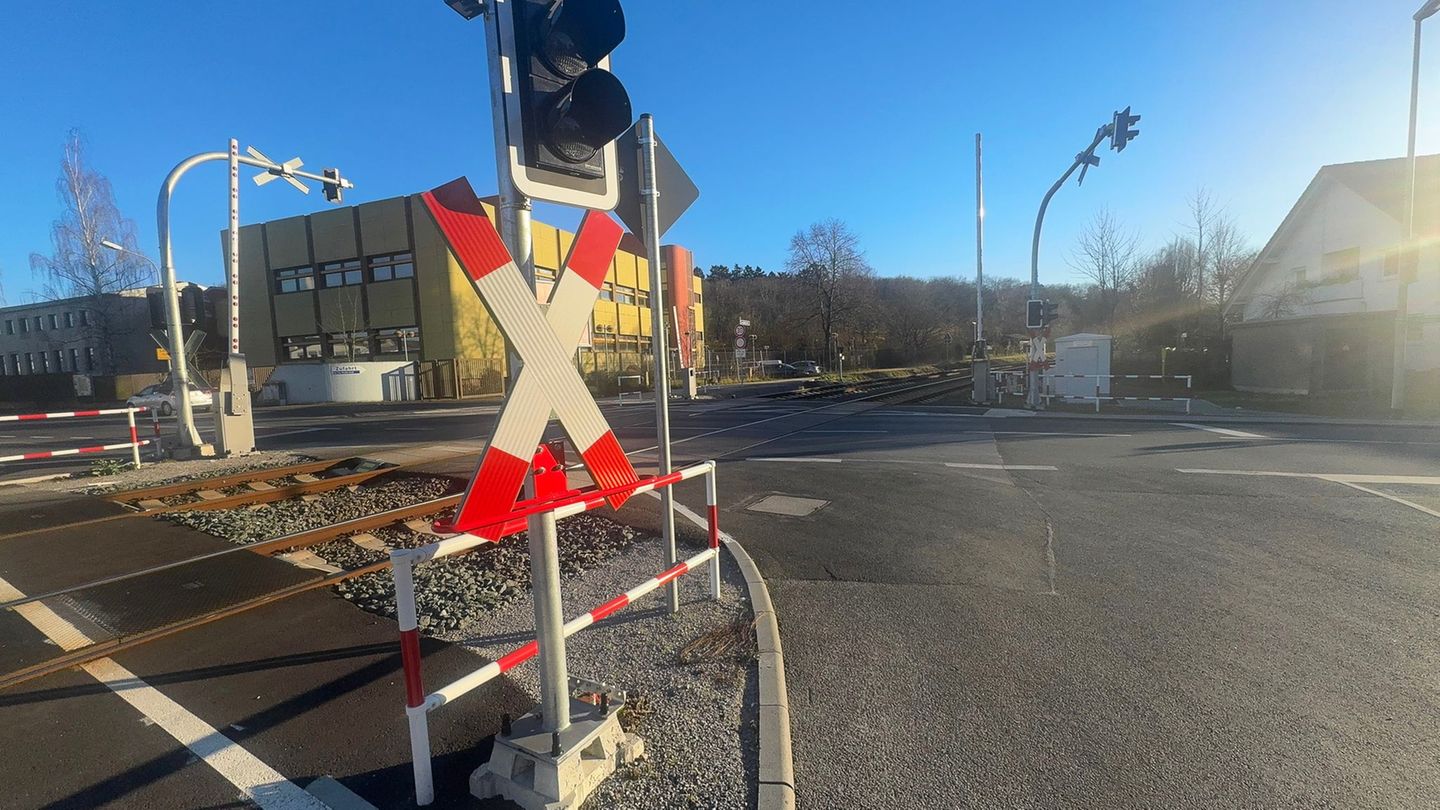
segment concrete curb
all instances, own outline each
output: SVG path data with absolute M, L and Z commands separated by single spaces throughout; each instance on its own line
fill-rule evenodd
M 765 582 L 752 558 L 732 536 L 722 531 L 720 535 L 723 546 L 734 558 L 745 580 L 756 628 L 759 703 L 758 712 L 759 771 L 757 790 L 757 810 L 792 810 L 796 807 L 790 722 L 783 657 L 777 616 Z M 677 502 L 676 511 L 702 529 L 708 524 L 701 516 Z
M 751 602 L 756 627 L 759 701 L 759 780 L 757 792 L 757 810 L 791 810 L 796 806 L 790 724 L 782 648 L 777 617 L 764 580 L 752 558 L 734 538 L 722 531 L 721 538 L 724 546 L 734 558 L 744 577 Z

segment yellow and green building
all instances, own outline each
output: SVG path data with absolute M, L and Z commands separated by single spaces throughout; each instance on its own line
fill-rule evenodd
M 422 396 L 440 398 L 501 392 L 506 373 L 504 341 L 457 262 L 444 243 L 416 194 L 241 227 L 241 349 L 258 372 L 284 364 L 408 359 L 417 362 Z M 647 374 L 651 363 L 651 287 L 648 263 L 639 240 L 627 234 L 614 260 L 575 362 L 596 390 L 612 390 L 620 374 Z M 676 244 L 662 247 L 663 291 L 668 312 L 672 365 L 680 353 L 703 367 L 705 339 L 702 278 L 694 269 L 690 251 Z M 573 240 L 574 233 L 536 221 L 532 227 L 539 299 L 544 302 Z M 681 350 L 676 352 L 674 316 L 678 316 Z M 486 212 L 495 219 L 494 198 L 485 201 Z

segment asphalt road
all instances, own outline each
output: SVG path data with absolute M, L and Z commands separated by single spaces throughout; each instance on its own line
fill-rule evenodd
M 768 580 L 781 621 L 795 746 L 797 794 L 802 807 L 1429 807 L 1440 786 L 1440 688 L 1435 680 L 1440 519 L 1440 428 L 1175 417 L 1087 418 L 948 407 L 804 404 L 724 399 L 675 407 L 672 433 L 678 462 L 718 457 L 723 526 L 747 547 Z M 348 445 L 444 442 L 486 435 L 494 406 L 460 404 L 332 410 L 275 409 L 256 416 L 263 445 L 323 453 Z M 604 407 L 638 466 L 653 463 L 653 407 Z M 161 689 L 204 715 L 225 680 Z M 147 652 L 149 671 L 212 666 L 207 656 L 177 643 L 171 659 Z M 289 748 L 260 748 L 292 780 L 324 773 Z M 798 517 L 754 511 L 774 494 L 815 500 L 815 511 Z M 314 613 L 305 624 L 313 648 L 326 650 L 325 619 Z M 116 714 L 114 695 L 87 695 L 100 718 Z M 679 499 L 694 508 L 704 504 L 698 487 L 685 486 Z M 305 691 L 306 708 L 325 705 L 322 685 Z M 88 777 L 123 796 L 122 783 L 98 773 Z M 81 708 L 50 700 L 50 718 Z M 75 683 L 37 684 L 61 695 Z M 303 738 L 307 720 L 287 725 Z M 370 704 L 345 703 L 362 717 Z

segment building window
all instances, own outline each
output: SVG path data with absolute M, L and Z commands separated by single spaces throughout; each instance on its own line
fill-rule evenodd
M 1359 255 L 1359 248 L 1349 248 L 1342 250 L 1325 253 L 1322 257 L 1322 274 L 1325 282 L 1332 283 L 1340 283 L 1352 281 L 1358 278 Z
M 80 372 L 78 349 L 74 348 L 69 348 L 69 360 L 71 369 L 76 372 Z
M 283 357 L 289 360 L 301 360 L 318 359 L 322 356 L 320 339 L 319 335 L 286 336 L 281 339 Z
M 593 350 L 599 352 L 614 352 L 616 349 L 616 337 L 612 334 L 595 334 L 593 337 Z
M 650 305 L 650 295 L 649 291 L 643 290 L 639 290 L 637 294 L 637 302 L 639 306 L 648 308 Z
M 370 281 L 375 282 L 403 279 L 413 279 L 414 273 L 413 253 L 406 252 L 395 254 L 369 257 Z
M 557 269 L 536 265 L 535 269 L 538 278 L 554 280 L 558 274 Z
M 309 291 L 314 290 L 314 274 L 312 266 L 279 269 L 274 271 L 274 291 L 279 294 Z M 85 319 L 82 312 L 82 325 Z
M 376 355 L 417 355 L 417 360 L 420 347 L 418 327 L 413 326 L 381 329 L 376 331 Z
M 89 325 L 89 319 L 87 310 L 79 310 L 79 322 L 80 326 L 85 327 Z
M 29 325 L 29 319 L 25 318 L 19 318 L 19 329 L 20 333 L 24 334 L 30 332 Z
M 34 330 L 38 332 L 39 331 L 43 331 L 43 321 L 41 316 L 37 315 L 33 319 Z
M 369 358 L 370 350 L 368 333 L 363 331 L 351 332 L 332 333 L 326 336 L 329 347 L 329 356 L 339 359 L 348 360 L 357 360 Z
M 55 364 L 55 370 L 58 372 L 62 372 L 68 370 L 64 367 L 63 360 L 63 356 L 62 351 L 57 349 L 53 351 Z
M 65 328 L 73 328 L 75 325 L 75 321 L 74 312 L 68 311 L 64 313 Z
M 28 352 L 24 355 L 25 361 L 24 366 L 26 374 L 36 374 L 34 361 L 32 353 Z
M 6 335 L 15 335 L 15 325 L 13 319 L 8 319 L 5 321 Z
M 692 304 L 697 305 L 703 305 L 702 294 L 698 291 L 694 291 L 692 294 Z
M 49 357 L 45 351 L 38 352 L 41 368 L 41 373 L 49 374 L 51 370 L 50 368 Z
M 1307 268 L 1303 266 L 1292 268 L 1291 272 L 1292 282 L 1298 284 L 1302 284 L 1305 282 L 1307 273 Z
M 609 282 L 604 282 L 599 297 L 601 300 L 610 301 L 614 300 L 614 285 Z
M 634 304 L 636 301 L 635 290 L 629 287 L 619 286 L 614 289 L 614 300 L 622 304 Z
M 50 330 L 55 330 L 59 329 L 59 313 L 51 313 L 48 317 Z
M 358 285 L 362 284 L 362 276 L 359 259 L 352 259 L 343 261 L 329 262 L 321 265 L 322 287 L 333 288 Z
M 85 347 L 85 370 L 88 372 L 93 372 L 97 367 L 95 351 L 94 347 Z

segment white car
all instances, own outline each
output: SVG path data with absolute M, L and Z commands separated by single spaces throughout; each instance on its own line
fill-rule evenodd
M 149 386 L 126 399 L 127 407 L 143 407 L 158 411 L 161 416 L 168 416 L 175 412 L 177 404 L 172 385 L 169 381 Z M 212 394 L 211 390 L 192 381 L 189 385 L 189 398 L 192 409 L 197 410 L 209 409 L 212 405 Z

